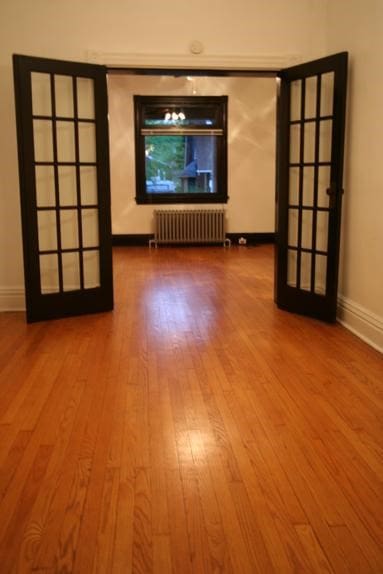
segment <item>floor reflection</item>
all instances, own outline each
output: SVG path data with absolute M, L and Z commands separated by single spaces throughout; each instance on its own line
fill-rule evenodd
M 186 277 L 180 276 L 160 284 L 156 281 L 145 288 L 142 294 L 141 302 L 145 310 L 146 318 L 147 336 L 162 340 L 179 340 L 188 335 L 206 340 L 214 327 L 217 316 L 217 312 L 215 304 L 215 286 L 211 283 L 196 289 L 188 288 Z

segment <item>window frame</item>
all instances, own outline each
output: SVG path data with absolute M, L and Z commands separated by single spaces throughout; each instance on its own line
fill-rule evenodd
M 228 199 L 227 186 L 227 122 L 228 96 L 148 96 L 134 95 L 135 146 L 136 190 L 136 204 L 168 204 L 227 203 Z M 146 185 L 145 137 L 149 133 L 141 133 L 149 130 L 144 124 L 145 110 L 147 106 L 161 107 L 166 106 L 179 108 L 211 106 L 217 106 L 217 114 L 218 122 L 214 129 L 203 127 L 193 127 L 193 131 L 209 135 L 216 135 L 216 172 L 217 192 L 211 193 L 176 193 L 172 192 L 166 193 L 148 193 Z M 156 126 L 151 126 L 149 135 L 156 135 Z M 172 135 L 176 131 L 170 126 L 166 135 Z M 158 135 L 165 135 L 163 125 L 158 130 Z M 182 129 L 177 128 L 176 135 L 182 135 Z M 185 129 L 185 135 L 189 135 L 187 129 Z M 212 133 L 218 131 L 222 133 Z M 192 135 L 200 135 L 196 133 Z

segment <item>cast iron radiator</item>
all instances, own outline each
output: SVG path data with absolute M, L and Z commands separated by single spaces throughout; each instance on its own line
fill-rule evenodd
M 149 247 L 153 244 L 157 247 L 158 244 L 181 244 L 194 243 L 198 244 L 221 243 L 225 246 L 231 244 L 230 239 L 226 238 L 225 223 L 225 211 L 222 209 L 211 210 L 198 209 L 194 210 L 154 210 L 154 238 L 149 241 Z

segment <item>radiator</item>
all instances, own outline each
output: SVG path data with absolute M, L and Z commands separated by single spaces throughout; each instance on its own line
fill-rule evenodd
M 201 243 L 199 244 L 216 243 L 223 243 L 224 246 L 231 244 L 230 239 L 226 238 L 225 225 L 225 210 L 154 210 L 154 239 L 149 240 L 149 247 L 154 243 L 156 247 L 161 243 L 174 244 Z

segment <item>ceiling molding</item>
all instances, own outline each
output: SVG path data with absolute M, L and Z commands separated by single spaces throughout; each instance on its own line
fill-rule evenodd
M 302 60 L 300 56 L 296 54 L 273 55 L 263 54 L 248 56 L 240 55 L 211 55 L 202 53 L 196 54 L 161 54 L 139 53 L 117 53 L 87 50 L 87 60 L 91 63 L 101 64 L 111 68 L 165 68 L 169 69 L 173 68 L 208 69 L 221 69 L 263 71 L 276 71 L 295 64 Z

